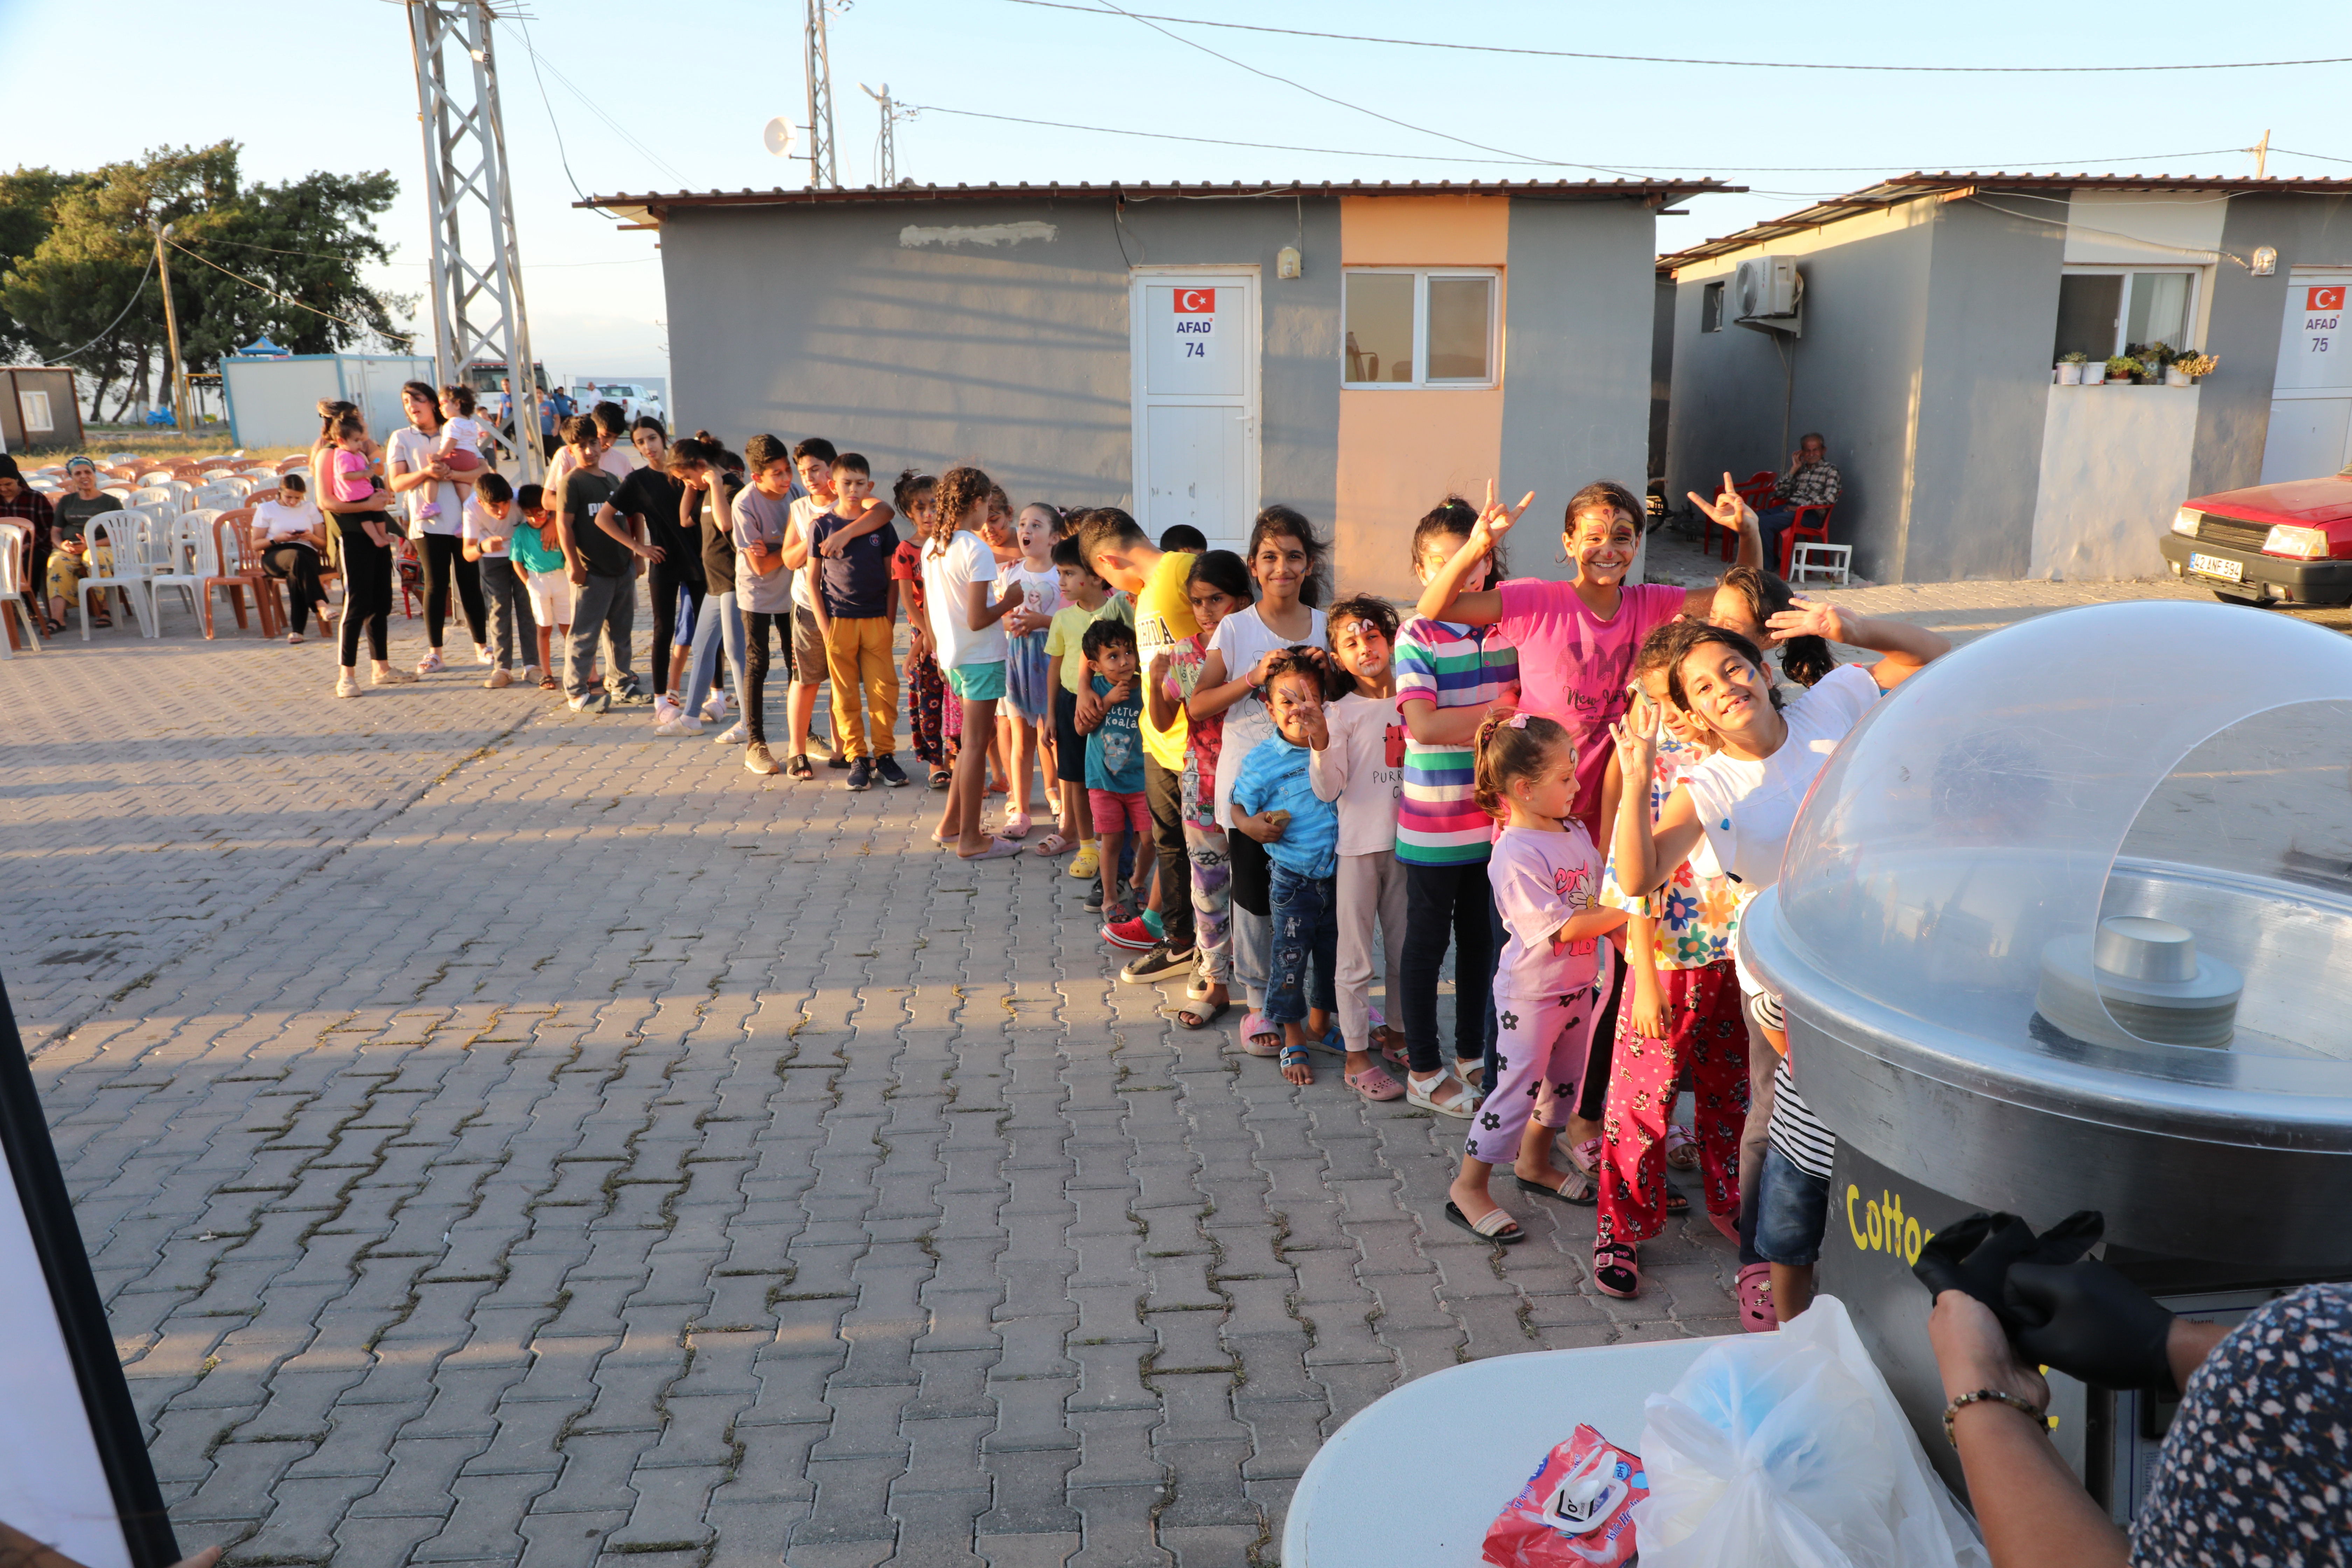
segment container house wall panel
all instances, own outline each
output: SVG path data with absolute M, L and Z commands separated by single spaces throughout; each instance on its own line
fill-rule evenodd
M 2200 383 L 2196 439 L 2188 494 L 2198 495 L 2252 486 L 2260 482 L 2277 363 L 2279 334 L 2293 266 L 2352 265 L 2352 202 L 2341 196 L 2241 195 L 2231 199 L 2221 247 L 2227 256 L 2245 258 L 2263 246 L 2277 250 L 2274 274 L 2263 278 L 2227 261 L 2214 268 L 2208 337 L 2196 346 L 2220 359 L 2218 369 Z

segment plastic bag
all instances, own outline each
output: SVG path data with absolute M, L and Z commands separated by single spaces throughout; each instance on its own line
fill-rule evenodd
M 1629 1507 L 1648 1493 L 1640 1457 L 1609 1444 L 1591 1426 L 1579 1425 L 1569 1441 L 1558 1445 L 1487 1531 L 1482 1556 L 1497 1568 L 1618 1568 L 1635 1555 L 1636 1537 Z
M 1649 1396 L 1642 1444 L 1650 1492 L 1632 1510 L 1647 1568 L 1990 1568 L 1980 1535 L 1933 1469 L 1839 1300 L 1825 1295 L 1777 1333 L 1727 1340 L 1698 1358 L 1670 1394 Z

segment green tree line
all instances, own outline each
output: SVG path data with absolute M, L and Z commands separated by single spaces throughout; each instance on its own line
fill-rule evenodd
M 323 353 L 360 346 L 408 347 L 397 321 L 414 308 L 415 298 L 372 289 L 361 279 L 362 266 L 391 257 L 375 228 L 398 191 L 388 171 L 347 175 L 320 172 L 282 184 L 241 181 L 236 142 L 197 148 L 164 148 L 84 173 L 21 167 L 0 176 L 0 359 L 68 363 L 89 379 L 92 421 L 111 390 L 118 417 L 155 396 L 166 355 L 165 317 L 150 222 L 171 223 L 179 249 L 166 249 L 184 366 L 192 372 L 216 369 L 219 358 L 262 335 L 297 353 Z

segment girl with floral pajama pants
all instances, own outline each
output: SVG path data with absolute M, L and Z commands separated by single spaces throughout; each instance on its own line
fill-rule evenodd
M 1687 1068 L 1696 1106 L 1695 1123 L 1706 1211 L 1729 1235 L 1739 1209 L 1738 1158 L 1748 1099 L 1748 1062 L 1740 991 L 1731 961 L 1660 972 L 1668 1020 L 1664 1037 L 1646 1038 L 1634 1028 L 1634 1009 L 1621 1008 L 1601 1139 L 1597 1247 L 1619 1241 L 1635 1243 L 1660 1235 L 1665 1218 L 1665 1137 L 1679 1076 Z
M 1605 967 L 1595 984 L 1569 994 L 1526 999 L 1497 993 L 1493 999 L 1496 1021 L 1496 1073 L 1482 1108 L 1474 1118 L 1465 1148 L 1467 1157 L 1493 1165 L 1510 1165 L 1517 1160 L 1528 1121 L 1557 1131 L 1565 1127 L 1575 1111 L 1593 1029 L 1612 980 Z

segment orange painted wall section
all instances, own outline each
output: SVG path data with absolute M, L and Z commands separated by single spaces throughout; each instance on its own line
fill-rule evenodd
M 1500 465 L 1505 392 L 1501 385 L 1479 390 L 1343 390 L 1339 393 L 1334 571 L 1340 592 L 1374 592 L 1409 602 L 1420 592 L 1408 558 L 1412 530 L 1421 517 L 1450 491 L 1478 500 Z M 1509 200 L 1496 196 L 1341 198 L 1342 266 L 1504 267 L 1508 252 Z M 1502 321 L 1508 322 L 1507 276 L 1496 301 Z M 1507 375 L 1507 337 L 1501 361 Z

